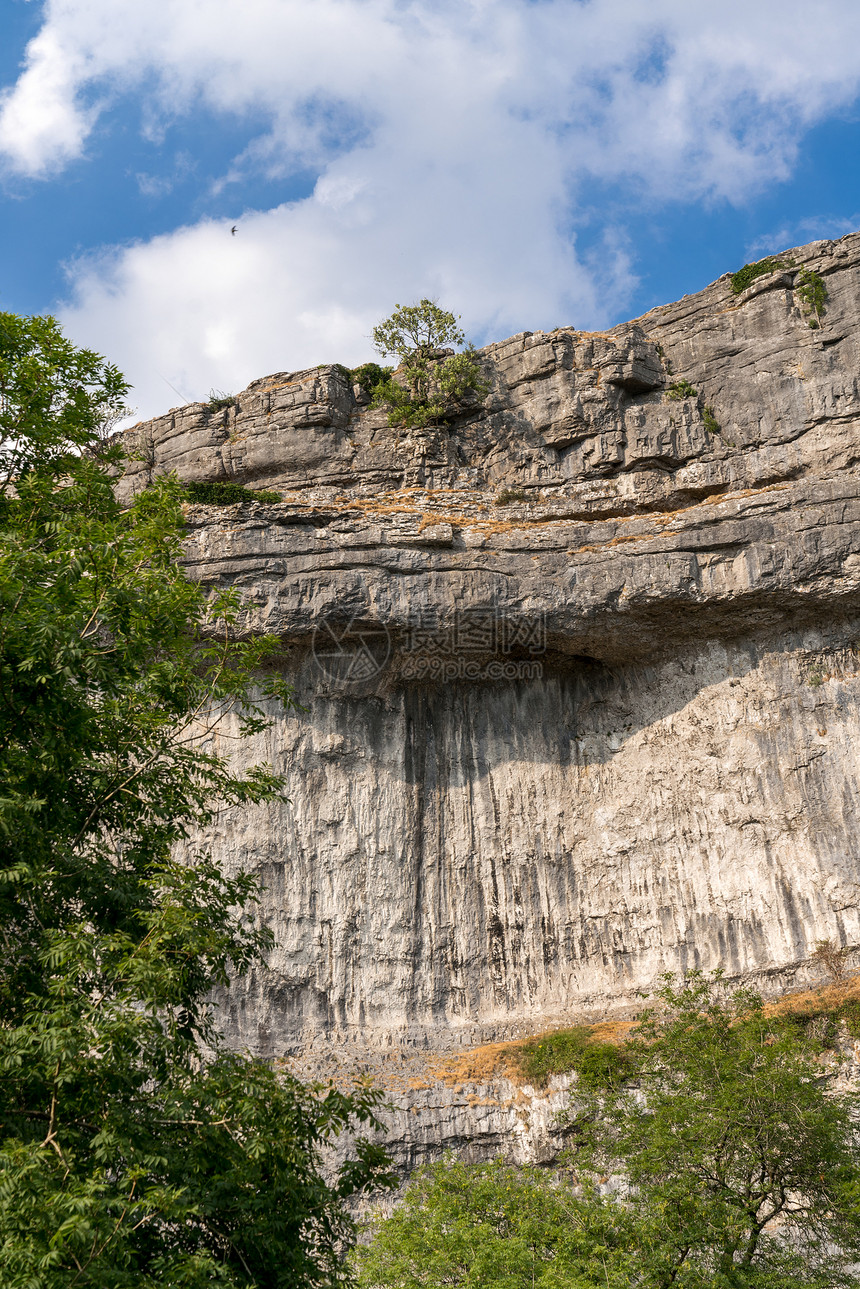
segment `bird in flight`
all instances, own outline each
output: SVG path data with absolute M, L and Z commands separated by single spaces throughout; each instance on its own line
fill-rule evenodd
M 235 236 L 237 232 L 237 227 L 235 224 L 231 229 L 231 235 Z

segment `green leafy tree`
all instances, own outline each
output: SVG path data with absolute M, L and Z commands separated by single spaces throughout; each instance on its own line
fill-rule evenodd
M 406 361 L 416 353 L 450 345 L 461 346 L 465 343 L 465 337 L 454 314 L 442 309 L 432 300 L 424 298 L 417 304 L 408 306 L 396 305 L 393 314 L 374 328 L 372 334 L 374 346 L 384 357 L 390 354 L 396 355 L 401 361 Z
M 632 1289 L 829 1289 L 858 1284 L 860 1172 L 851 1099 L 830 1088 L 821 1049 L 804 1022 L 767 1017 L 756 994 L 743 990 L 726 999 L 720 980 L 693 973 L 682 986 L 668 980 L 626 1047 L 623 1063 L 589 1066 L 563 1127 L 572 1143 L 569 1164 L 576 1174 L 511 1168 L 501 1163 L 473 1167 L 450 1159 L 417 1175 L 393 1216 L 381 1223 L 368 1247 L 357 1252 L 362 1289 L 409 1289 L 472 1286 Z M 551 1056 L 575 1062 L 590 1048 L 570 1030 Z M 614 1175 L 611 1195 L 597 1192 Z
M 64 463 L 73 451 L 91 447 L 124 410 L 124 400 L 129 387 L 117 369 L 91 350 L 75 348 L 50 317 L 23 318 L 4 312 L 0 316 L 0 496 L 7 496 L 13 480 L 22 474 L 45 473 Z
M 440 308 L 434 301 L 424 298 L 417 305 L 403 306 L 397 305 L 393 314 L 373 329 L 373 345 L 382 356 L 395 355 L 400 361 L 398 372 L 376 385 L 372 405 L 389 407 L 389 424 L 410 426 L 442 422 L 449 419 L 468 404 L 484 397 L 489 387 L 483 379 L 474 348 L 470 345 L 459 353 L 445 353 L 446 348 L 465 345 L 465 337 L 454 314 Z
M 625 1289 L 635 1282 L 636 1256 L 631 1249 L 630 1220 L 623 1208 L 611 1199 L 577 1197 L 567 1182 L 532 1169 L 518 1169 L 497 1161 L 472 1167 L 451 1157 L 418 1172 L 393 1215 L 379 1224 L 370 1243 L 356 1251 L 361 1289 L 429 1289 L 447 1285 L 459 1289 L 533 1289 L 533 1285 L 546 1289 Z
M 680 986 L 667 979 L 658 995 L 660 1007 L 647 1012 L 626 1051 L 635 1079 L 586 1096 L 570 1126 L 580 1134 L 579 1163 L 604 1172 L 615 1169 L 626 1176 L 639 1223 L 640 1273 L 636 1282 L 644 1286 L 761 1287 L 791 1289 L 858 1283 L 847 1267 L 860 1248 L 852 1193 L 860 1177 L 849 1098 L 827 1089 L 819 1048 L 796 1024 L 767 1017 L 756 994 L 744 989 L 725 1001 L 720 979 L 694 973 Z
M 0 1265 L 4 1289 L 148 1289 L 155 1286 L 329 1286 L 345 1279 L 339 1251 L 353 1231 L 343 1201 L 385 1176 L 382 1153 L 360 1138 L 354 1156 L 331 1182 L 320 1171 L 320 1152 L 335 1134 L 373 1123 L 377 1094 L 306 1088 L 260 1061 L 223 1051 L 208 1001 L 214 988 L 259 961 L 272 940 L 252 919 L 257 886 L 249 875 L 226 876 L 192 840 L 220 809 L 274 800 L 285 786 L 264 766 L 239 775 L 213 748 L 212 732 L 225 720 L 239 736 L 265 727 L 261 698 L 290 702 L 289 690 L 263 662 L 277 648 L 274 640 L 236 641 L 238 603 L 232 594 L 204 594 L 180 570 L 183 490 L 164 478 L 122 510 L 110 486 L 122 453 L 103 439 L 104 427 L 121 411 L 126 385 L 114 367 L 65 340 L 54 320 L 0 314 L 0 805 Z M 185 863 L 174 858 L 178 842 L 186 845 Z

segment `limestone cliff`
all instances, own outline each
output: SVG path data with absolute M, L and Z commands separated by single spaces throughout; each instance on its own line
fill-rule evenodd
M 290 800 L 255 812 L 225 812 L 209 838 L 218 853 L 261 874 L 265 916 L 278 937 L 268 975 L 237 981 L 224 1008 L 233 1041 L 274 1056 L 338 1046 L 353 1054 L 464 1047 L 581 1015 L 622 1009 L 663 970 L 699 966 L 781 983 L 804 980 L 804 962 L 819 937 L 860 944 L 860 711 L 860 234 L 793 250 L 790 264 L 734 296 L 728 274 L 703 291 L 605 333 L 524 333 L 479 351 L 491 394 L 446 426 L 398 432 L 336 365 L 258 379 L 225 411 L 196 403 L 126 432 L 136 456 L 121 486 L 130 491 L 166 469 L 187 480 L 227 479 L 283 493 L 282 503 L 189 508 L 187 558 L 192 577 L 241 589 L 247 629 L 279 633 L 300 708 L 273 714 L 273 728 L 239 753 L 282 771 Z M 813 329 L 795 289 L 800 265 L 820 273 L 829 295 L 820 328 Z

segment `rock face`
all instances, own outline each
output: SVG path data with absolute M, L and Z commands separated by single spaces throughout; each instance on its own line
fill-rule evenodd
M 248 630 L 278 633 L 300 707 L 272 712 L 272 728 L 238 755 L 271 762 L 284 776 L 288 801 L 253 812 L 224 814 L 208 839 L 222 857 L 260 872 L 266 918 L 278 936 L 268 975 L 237 981 L 224 1007 L 232 1039 L 266 1054 L 459 1048 L 585 1015 L 623 1009 L 663 971 L 696 966 L 783 984 L 802 979 L 816 939 L 860 943 L 860 471 L 860 233 L 792 251 L 792 263 L 734 296 L 729 278 L 604 334 L 527 332 L 479 351 L 491 394 L 444 426 L 398 432 L 337 366 L 259 379 L 219 412 L 197 403 L 126 432 L 136 458 L 120 486 L 128 494 L 165 469 L 188 481 L 226 479 L 283 493 L 281 504 L 189 508 L 188 572 L 207 584 L 239 587 Z M 815 330 L 795 289 L 801 264 L 821 274 L 828 292 L 826 312 Z

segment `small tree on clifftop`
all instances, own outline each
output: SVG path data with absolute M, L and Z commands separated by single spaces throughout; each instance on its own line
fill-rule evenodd
M 396 305 L 394 313 L 374 328 L 372 334 L 375 348 L 385 357 L 393 353 L 403 362 L 421 353 L 426 355 L 430 350 L 451 345 L 458 346 L 465 344 L 465 337 L 458 325 L 458 318 L 453 314 L 440 308 L 434 301 L 424 298 L 417 305 L 405 306 Z
M 373 328 L 373 345 L 382 356 L 394 355 L 400 360 L 399 379 L 390 378 L 375 388 L 373 406 L 388 406 L 390 424 L 411 426 L 444 421 L 457 413 L 467 401 L 480 400 L 489 389 L 482 377 L 473 346 L 469 345 L 460 353 L 450 353 L 450 347 L 465 345 L 465 337 L 454 314 L 440 308 L 436 302 L 424 297 L 418 304 L 407 306 L 397 305 L 393 314 Z

